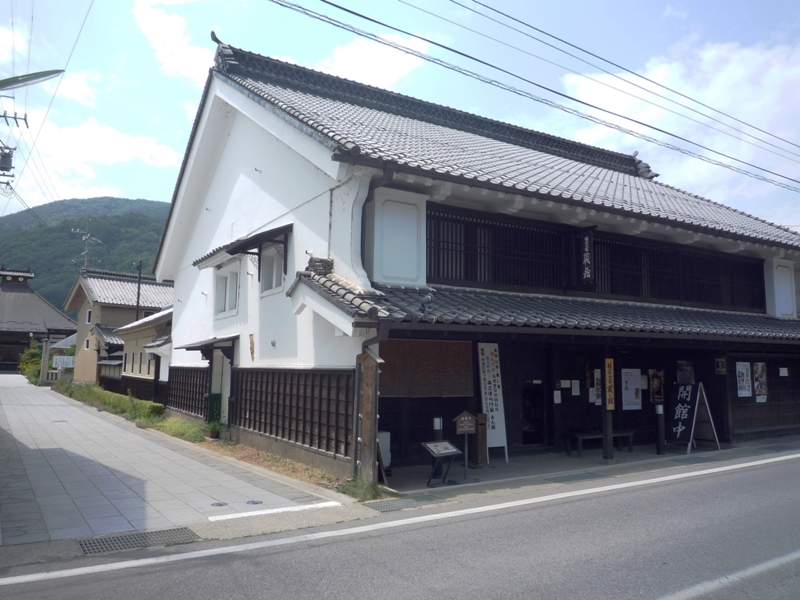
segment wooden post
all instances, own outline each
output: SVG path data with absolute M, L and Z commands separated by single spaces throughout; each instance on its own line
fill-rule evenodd
M 606 358 L 604 365 L 604 386 L 605 408 L 603 422 L 603 458 L 606 460 L 613 460 L 613 413 L 615 409 L 615 383 L 614 358 Z
M 366 351 L 359 360 L 361 372 L 361 381 L 360 426 L 358 432 L 359 436 L 357 442 L 358 451 L 353 460 L 360 460 L 359 471 L 359 477 L 368 482 L 377 482 L 378 473 L 377 464 L 377 420 L 378 398 L 378 362 Z

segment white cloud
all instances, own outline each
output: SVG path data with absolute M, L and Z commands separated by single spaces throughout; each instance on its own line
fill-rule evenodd
M 173 6 L 187 3 L 193 0 L 137 0 L 132 11 L 141 31 L 155 51 L 156 57 L 161 64 L 161 72 L 168 76 L 188 79 L 203 87 L 208 74 L 208 69 L 212 66 L 214 53 L 210 48 L 190 44 L 190 39 L 186 32 L 186 20 L 178 14 L 168 14 L 157 5 Z
M 91 108 L 95 108 L 95 90 L 90 86 L 89 82 L 95 82 L 99 79 L 97 75 L 89 72 L 77 72 L 73 73 L 66 73 L 59 84 L 57 79 L 43 83 L 45 88 L 51 94 L 55 92 L 57 87 L 59 97 L 75 101 Z
M 26 34 L 18 29 L 12 30 L 0 27 L 0 64 L 11 63 L 12 59 L 12 48 L 17 58 L 21 57 L 26 55 L 26 46 L 27 38 Z
M 330 74 L 383 88 L 391 89 L 401 79 L 423 64 L 424 60 L 379 43 L 360 38 L 346 45 L 336 47 L 331 58 L 319 62 L 314 68 Z M 380 37 L 384 39 L 423 53 L 427 52 L 429 44 L 415 38 L 407 39 L 399 35 L 387 34 Z
M 130 135 L 91 118 L 76 126 L 59 127 L 51 122 L 45 123 L 36 145 L 38 152 L 22 172 L 24 163 L 36 132 L 32 129 L 26 136 L 15 158 L 16 188 L 29 205 L 37 205 L 56 199 L 105 195 L 120 195 L 116 186 L 98 180 L 97 167 L 121 165 L 138 162 L 157 168 L 178 169 L 182 155 L 152 137 Z M 42 122 L 44 111 L 35 111 L 30 116 L 30 123 Z M 42 188 L 51 191 L 46 194 Z
M 800 78 L 800 45 L 767 46 L 763 45 L 744 46 L 732 44 L 715 44 L 683 49 L 669 58 L 659 57 L 649 61 L 641 73 L 647 77 L 774 134 L 797 143 L 796 123 L 800 122 L 800 104 L 796 100 L 796 83 Z M 717 167 L 601 126 L 572 121 L 559 135 L 626 153 L 638 150 L 641 158 L 660 174 L 661 181 L 774 221 L 790 224 L 800 222 L 800 204 L 798 195 L 723 168 Z M 568 94 L 673 133 L 737 158 L 800 180 L 800 156 L 788 160 L 643 102 L 569 74 L 563 80 Z M 734 164 L 730 159 L 716 156 L 699 148 L 595 111 L 596 116 L 724 162 Z M 800 155 L 800 148 L 789 146 L 752 129 L 746 129 L 750 133 Z M 681 110 L 692 117 L 741 137 L 738 133 L 693 113 Z M 625 84 L 604 74 L 599 79 L 618 87 Z M 714 116 L 742 130 L 742 125 L 716 114 Z M 665 100 L 651 97 L 657 103 L 673 109 L 678 109 Z M 713 115 L 708 109 L 693 105 L 697 109 Z M 645 92 L 630 89 L 639 96 Z M 630 81 L 631 75 L 620 75 Z M 756 169 L 740 165 L 750 171 Z
M 662 14 L 662 16 L 681 20 L 686 18 L 689 14 L 688 10 L 681 4 L 675 4 L 669 3 L 665 8 Z

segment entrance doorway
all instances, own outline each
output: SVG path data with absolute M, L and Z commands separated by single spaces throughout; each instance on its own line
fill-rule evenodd
M 523 385 L 522 402 L 522 445 L 544 445 L 548 444 L 547 416 L 544 385 L 527 382 Z

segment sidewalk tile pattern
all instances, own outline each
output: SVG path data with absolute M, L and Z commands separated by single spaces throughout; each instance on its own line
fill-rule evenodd
M 236 465 L 148 431 L 140 430 L 112 415 L 96 411 L 44 388 L 32 387 L 19 375 L 1 375 L 0 381 L 0 544 L 4 545 L 159 529 L 207 521 L 210 516 L 253 511 L 248 500 L 261 500 L 263 508 L 280 508 L 321 502 L 321 498 L 303 490 L 291 487 L 245 467 Z M 224 507 L 211 506 L 217 502 L 226 502 Z

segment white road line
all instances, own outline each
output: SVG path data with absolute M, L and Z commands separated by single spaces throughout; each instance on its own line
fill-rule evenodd
M 334 531 L 322 532 L 266 541 L 136 560 L 115 562 L 92 566 L 0 578 L 0 586 L 4 586 L 123 570 L 133 568 L 151 566 L 221 555 L 245 552 L 332 538 L 342 537 L 417 524 L 498 511 L 564 499 L 640 487 L 710 475 L 783 462 L 800 458 L 800 454 L 792 454 L 773 458 L 679 474 L 579 490 L 473 508 L 409 518 L 401 520 L 379 523 Z
M 658 600 L 690 600 L 709 593 L 717 591 L 744 581 L 749 578 L 759 575 L 796 561 L 800 560 L 800 550 L 791 553 L 727 575 L 722 576 L 716 579 L 693 586 L 661 598 Z
M 255 516 L 282 513 L 303 511 L 313 509 L 341 506 L 340 502 L 332 501 L 308 505 L 303 505 L 271 509 L 267 509 L 242 513 L 213 516 L 208 517 L 209 521 L 218 521 L 234 519 Z

